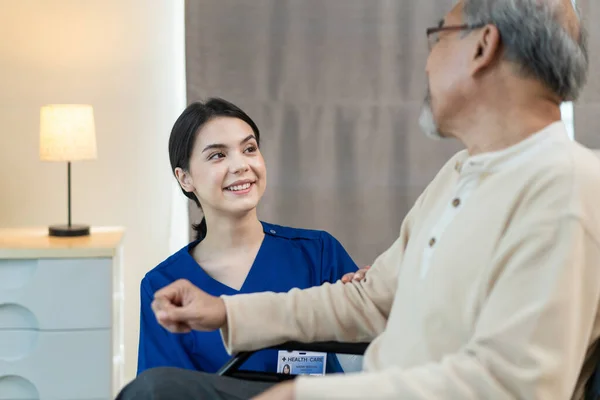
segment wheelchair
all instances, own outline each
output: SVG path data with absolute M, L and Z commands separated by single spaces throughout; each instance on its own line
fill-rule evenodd
M 241 370 L 240 368 L 247 359 L 256 352 L 241 352 L 232 357 L 217 373 L 219 375 L 252 381 L 273 382 L 281 382 L 287 380 L 294 379 L 297 375 L 291 375 L 278 373 L 251 371 Z M 333 342 L 321 342 L 311 343 L 289 342 L 268 348 L 277 350 L 292 351 L 321 352 L 360 356 L 364 355 L 369 343 L 345 343 Z
M 247 359 L 256 352 L 241 352 L 233 356 L 217 373 L 219 375 L 252 381 L 273 382 L 281 382 L 293 379 L 297 376 L 278 373 L 274 373 L 242 370 L 240 368 Z M 289 342 L 268 348 L 277 350 L 294 351 L 321 352 L 328 353 L 355 355 L 364 355 L 369 343 L 346 343 L 330 341 L 331 342 L 319 342 L 311 343 Z M 586 385 L 586 391 L 585 400 L 600 400 L 600 360 Z M 596 354 L 600 356 L 600 346 L 596 350 Z

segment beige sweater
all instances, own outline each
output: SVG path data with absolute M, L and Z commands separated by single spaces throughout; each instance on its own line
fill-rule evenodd
M 444 166 L 407 215 L 397 241 L 376 260 L 363 283 L 334 284 L 282 294 L 266 293 L 224 297 L 229 319 L 222 333 L 229 352 L 252 350 L 290 340 L 306 342 L 332 340 L 352 342 L 372 341 L 365 355 L 364 373 L 297 378 L 296 392 L 297 400 L 320 399 L 480 399 L 557 399 L 581 398 L 583 387 L 597 358 L 591 356 L 593 345 L 600 334 L 599 304 L 600 292 L 600 160 L 588 150 L 568 139 L 563 123 L 557 122 L 517 145 L 502 151 L 469 158 L 466 152 L 459 153 Z

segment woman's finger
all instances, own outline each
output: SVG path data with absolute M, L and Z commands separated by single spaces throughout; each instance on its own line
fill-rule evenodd
M 364 276 L 364 272 L 362 271 L 357 271 L 354 275 L 353 280 L 355 281 L 359 281 L 363 280 Z
M 370 266 L 366 266 L 362 268 L 355 273 L 353 279 L 355 281 L 362 281 L 365 277 L 366 273 L 370 268 Z
M 357 271 L 344 274 L 341 279 L 342 283 L 347 283 L 353 281 L 361 281 L 364 279 L 366 271 L 367 271 L 372 267 L 370 266 L 365 266 Z
M 343 283 L 346 283 L 352 281 L 353 278 L 355 273 L 350 272 L 343 275 L 341 279 Z

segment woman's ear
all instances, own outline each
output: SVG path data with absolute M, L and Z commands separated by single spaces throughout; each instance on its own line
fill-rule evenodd
M 195 188 L 194 189 L 192 178 L 191 180 L 191 175 L 186 171 L 179 167 L 177 167 L 174 171 L 176 177 L 180 185 L 184 191 L 189 192 L 194 192 Z

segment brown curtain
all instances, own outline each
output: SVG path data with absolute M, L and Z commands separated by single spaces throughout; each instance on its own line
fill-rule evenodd
M 268 167 L 268 187 L 258 211 L 262 220 L 283 225 L 326 230 L 338 238 L 359 264 L 370 263 L 397 238 L 402 219 L 420 193 L 447 159 L 461 147 L 457 142 L 436 142 L 424 137 L 418 127 L 418 117 L 425 90 L 424 65 L 428 53 L 425 28 L 434 25 L 451 8 L 452 0 L 187 0 L 186 7 L 187 96 L 189 102 L 213 96 L 222 97 L 239 105 L 257 122 L 262 134 L 262 150 Z M 200 215 L 195 206 L 190 203 L 191 219 L 197 221 Z
M 588 83 L 578 102 L 574 104 L 574 117 L 575 139 L 579 142 L 588 147 L 595 149 L 600 149 L 600 74 L 597 72 L 600 71 L 600 26 L 598 23 L 600 16 L 600 2 L 597 0 L 577 0 L 582 12 L 583 19 L 589 34 L 590 71 Z

